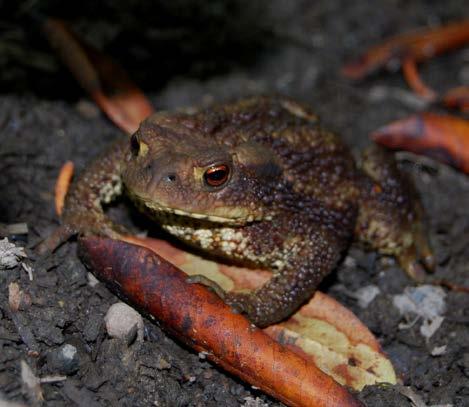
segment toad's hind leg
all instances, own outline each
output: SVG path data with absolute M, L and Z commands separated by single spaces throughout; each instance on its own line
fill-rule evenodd
M 434 268 L 434 258 L 428 242 L 423 223 L 423 212 L 421 204 L 412 184 L 398 169 L 392 154 L 374 144 L 363 153 L 362 169 L 365 174 L 360 181 L 361 185 L 361 197 L 359 213 L 356 229 L 356 238 L 368 246 L 384 254 L 395 256 L 408 275 L 415 280 L 422 281 L 425 275 L 421 263 L 430 271 Z

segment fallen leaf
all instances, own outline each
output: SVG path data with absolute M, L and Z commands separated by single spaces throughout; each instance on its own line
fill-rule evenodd
M 356 80 L 361 79 L 368 75 L 389 64 L 401 63 L 406 59 L 410 59 L 417 63 L 423 61 L 443 52 L 460 47 L 469 41 L 469 20 L 453 23 L 432 29 L 422 29 L 417 31 L 396 36 L 389 39 L 380 44 L 369 49 L 357 59 L 345 65 L 342 70 L 342 74 L 348 78 Z
M 97 275 L 115 292 L 127 301 L 158 321 L 162 327 L 198 352 L 206 352 L 207 358 L 232 373 L 290 406 L 358 406 L 362 404 L 329 376 L 325 374 L 309 361 L 275 341 L 263 331 L 255 327 L 243 316 L 235 312 L 214 293 L 203 285 L 188 283 L 186 274 L 150 250 L 124 242 L 94 237 L 80 239 L 80 253 L 86 264 L 92 267 Z
M 422 285 L 418 287 L 406 287 L 403 294 L 398 294 L 393 297 L 393 304 L 399 311 L 402 315 L 409 314 L 414 314 L 425 319 L 431 319 L 442 316 L 446 310 L 446 304 L 445 300 L 446 294 L 444 290 L 440 287 L 436 287 L 431 285 Z
M 30 397 L 32 401 L 36 404 L 42 402 L 44 398 L 40 384 L 40 380 L 35 376 L 32 370 L 28 364 L 22 359 L 20 363 L 21 369 L 21 378 L 25 388 L 26 392 Z
M 61 168 L 55 186 L 55 206 L 56 214 L 60 217 L 62 213 L 63 208 L 65 199 L 67 193 L 73 176 L 74 169 L 74 165 L 72 161 L 67 161 Z
M 23 247 L 16 246 L 14 243 L 9 242 L 8 238 L 4 238 L 3 240 L 0 240 L 0 271 L 10 269 L 16 266 L 20 262 L 22 258 L 26 258 L 27 256 L 25 252 Z
M 432 102 L 437 100 L 438 95 L 435 91 L 425 84 L 418 73 L 416 61 L 411 57 L 405 59 L 402 63 L 402 67 L 405 80 L 415 93 L 416 93 L 427 102 Z
M 407 287 L 402 294 L 393 296 L 393 305 L 399 310 L 400 314 L 406 316 L 413 315 L 417 316 L 412 323 L 404 328 L 409 328 L 414 325 L 417 320 L 422 319 L 422 323 L 420 327 L 420 333 L 424 338 L 429 339 L 440 327 L 444 319 L 443 315 L 446 309 L 446 304 L 445 300 L 446 294 L 444 290 L 440 287 L 429 285 L 422 285 L 418 287 Z
M 153 107 L 140 89 L 133 83 L 124 70 L 113 61 L 90 45 L 86 43 L 68 28 L 64 22 L 58 19 L 48 18 L 43 25 L 43 31 L 52 47 L 84 90 L 90 95 L 97 104 L 119 128 L 130 134 L 136 131 L 141 122 L 153 112 Z
M 312 299 L 287 321 L 268 328 L 264 330 L 271 336 L 305 358 L 312 361 L 323 371 L 340 383 L 360 391 L 364 386 L 381 382 L 396 383 L 396 377 L 391 363 L 383 353 L 377 340 L 355 315 L 330 297 L 318 291 Z M 178 249 L 163 240 L 138 238 L 128 235 L 127 241 L 147 247 L 190 275 L 202 274 L 214 281 L 226 291 L 237 290 L 252 290 L 266 282 L 270 275 L 267 271 L 228 266 L 216 263 Z
M 446 115 L 440 115 L 432 113 L 421 113 L 404 119 L 393 122 L 378 129 L 371 134 L 371 138 L 377 142 L 389 148 L 410 151 L 419 154 L 425 155 L 452 166 L 459 169 L 465 173 L 469 173 L 469 121 L 457 117 Z

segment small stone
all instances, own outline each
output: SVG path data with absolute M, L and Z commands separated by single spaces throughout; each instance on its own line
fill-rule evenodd
M 79 366 L 79 357 L 77 349 L 75 346 L 69 344 L 65 344 L 51 352 L 47 356 L 47 362 L 48 366 L 51 371 L 58 372 L 64 374 L 70 375 L 74 373 L 78 370 Z
M 431 355 L 434 356 L 440 356 L 445 354 L 447 349 L 447 346 L 445 345 L 441 345 L 443 346 L 438 346 L 433 348 L 431 352 Z
M 156 368 L 159 370 L 167 370 L 171 368 L 171 364 L 165 359 L 162 357 L 160 357 L 156 365 Z
M 107 374 L 93 364 L 93 363 L 89 363 L 84 369 L 84 384 L 89 390 L 96 391 L 108 380 Z
M 91 342 L 95 341 L 97 338 L 99 334 L 102 324 L 102 316 L 98 314 L 92 314 L 87 320 L 84 327 L 83 332 L 84 338 L 85 336 L 86 341 Z
M 367 285 L 357 290 L 354 294 L 354 296 L 357 300 L 360 307 L 365 309 L 374 300 L 377 295 L 381 293 L 380 289 L 375 285 Z
M 109 309 L 105 317 L 106 330 L 111 337 L 120 339 L 124 339 L 129 345 L 137 334 L 137 340 L 142 341 L 143 339 L 144 324 L 141 315 L 127 304 L 121 302 L 112 305 Z
M 208 354 L 206 351 L 202 351 L 201 353 L 200 351 L 198 355 L 199 359 L 204 360 L 205 360 Z
M 92 273 L 88 272 L 87 274 L 88 284 L 89 286 L 94 287 L 99 284 L 99 281 Z
M 257 396 L 255 399 L 249 396 L 244 398 L 245 403 L 241 406 L 246 407 L 266 407 L 269 405 Z

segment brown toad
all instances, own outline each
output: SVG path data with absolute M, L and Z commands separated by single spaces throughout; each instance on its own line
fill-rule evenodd
M 313 294 L 320 282 L 336 265 L 353 238 L 382 253 L 395 256 L 410 276 L 420 280 L 423 272 L 418 260 L 432 268 L 432 255 L 423 233 L 420 206 L 411 186 L 399 173 L 392 156 L 374 145 L 363 154 L 362 167 L 358 169 L 349 151 L 336 135 L 321 128 L 315 116 L 304 106 L 290 99 L 258 97 L 218 106 L 195 113 L 156 113 L 143 122 L 131 139 L 119 141 L 105 154 L 88 167 L 71 189 L 64 204 L 63 223 L 68 233 L 98 234 L 116 238 L 125 231 L 110 221 L 103 213 L 102 204 L 110 201 L 124 189 L 142 210 L 158 221 L 163 228 L 185 242 L 211 254 L 271 270 L 272 278 L 263 286 L 251 293 L 226 293 L 222 297 L 260 327 L 280 321 L 288 316 Z

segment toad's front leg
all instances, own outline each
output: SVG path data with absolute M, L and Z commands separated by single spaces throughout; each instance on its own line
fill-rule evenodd
M 329 231 L 319 228 L 313 232 L 299 238 L 294 245 L 283 251 L 283 258 L 274 261 L 273 275 L 269 281 L 256 290 L 248 293 L 236 292 L 224 294 L 225 301 L 244 314 L 257 326 L 264 327 L 281 321 L 293 314 L 299 307 L 312 297 L 318 285 L 324 277 L 334 269 L 341 256 L 341 252 L 345 247 L 345 241 L 337 238 Z
M 128 141 L 124 139 L 113 144 L 108 150 L 89 165 L 72 185 L 67 195 L 61 220 L 61 226 L 40 244 L 37 249 L 40 253 L 51 252 L 68 239 L 75 234 L 88 235 L 97 235 L 117 238 L 126 232 L 124 228 L 112 222 L 104 213 L 102 205 L 111 201 L 122 192 L 121 170 Z

